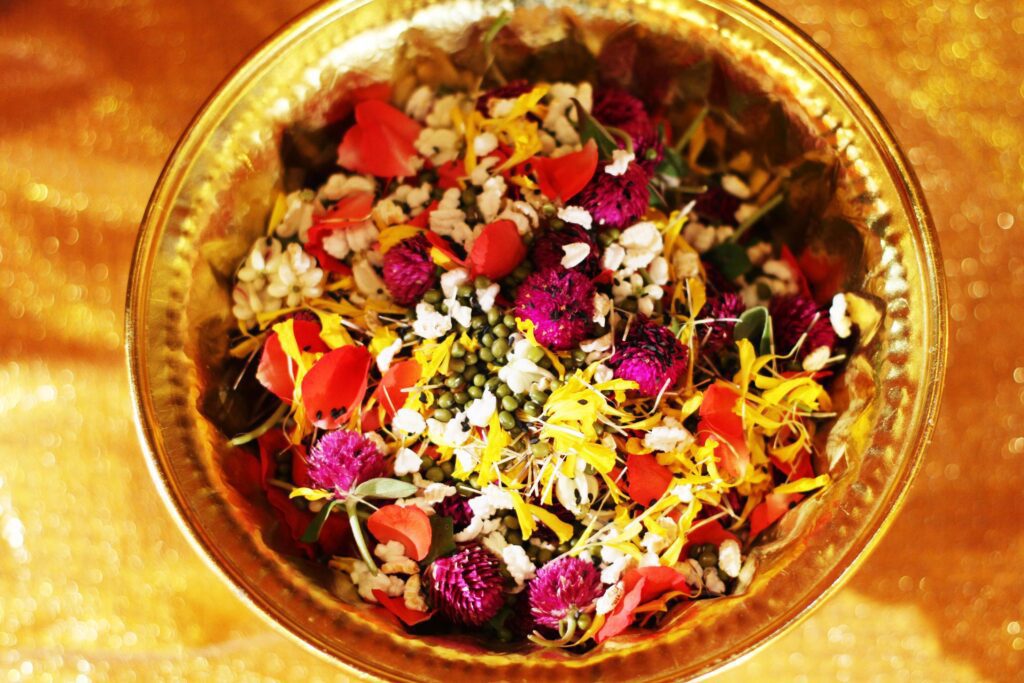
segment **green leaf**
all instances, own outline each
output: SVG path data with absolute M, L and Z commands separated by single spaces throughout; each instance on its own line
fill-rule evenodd
M 456 549 L 456 545 L 454 539 L 454 525 L 451 517 L 445 516 L 433 515 L 430 519 L 432 533 L 430 550 L 422 562 L 425 564 L 429 564 L 439 557 L 447 555 Z
M 747 273 L 751 269 L 752 265 L 744 247 L 733 242 L 725 242 L 707 251 L 706 258 L 715 265 L 726 279 L 732 280 Z
M 768 309 L 763 306 L 747 309 L 740 317 L 734 329 L 734 340 L 748 339 L 758 350 L 759 356 L 771 352 L 772 328 L 772 322 Z
M 406 498 L 415 494 L 418 488 L 413 484 L 390 478 L 374 478 L 361 483 L 352 493 L 359 497 L 393 499 Z
M 577 113 L 577 126 L 581 141 L 584 145 L 590 139 L 595 140 L 601 157 L 609 158 L 618 147 L 614 137 L 606 128 L 590 115 L 578 100 L 573 98 Z
M 325 523 L 333 507 L 341 503 L 342 501 L 335 499 L 326 503 L 316 515 L 307 527 L 300 541 L 306 543 L 314 543 L 318 540 L 321 530 Z

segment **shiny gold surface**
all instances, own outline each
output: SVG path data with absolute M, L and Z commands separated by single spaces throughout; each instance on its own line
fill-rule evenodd
M 184 546 L 146 478 L 133 436 L 119 354 L 120 302 L 132 237 L 154 174 L 193 109 L 240 54 L 292 12 L 245 6 L 62 5 L 38 2 L 7 7 L 0 16 L 0 81 L 7 96 L 0 103 L 0 303 L 4 419 L 0 474 L 0 663 L 10 679 L 81 676 L 128 678 L 328 678 L 339 674 L 256 620 Z M 993 5 L 900 4 L 884 1 L 866 6 L 780 5 L 829 47 L 883 106 L 922 176 L 942 234 L 950 285 L 954 360 L 937 438 L 905 513 L 853 582 L 804 624 L 723 677 L 751 680 L 1010 680 L 1021 667 L 1021 526 L 1012 513 L 1021 487 L 1021 363 L 1010 329 L 1024 288 L 1019 257 L 1021 161 L 1021 56 L 1011 48 L 1024 30 L 1024 21 Z

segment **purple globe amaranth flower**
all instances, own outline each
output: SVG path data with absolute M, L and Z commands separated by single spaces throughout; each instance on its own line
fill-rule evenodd
M 311 481 L 318 488 L 349 492 L 361 482 L 385 475 L 384 459 L 376 444 L 358 432 L 346 430 L 338 430 L 326 433 L 312 448 L 308 457 L 308 470 Z
M 717 353 L 723 349 L 731 346 L 733 342 L 733 332 L 736 324 L 736 320 L 746 309 L 742 297 L 734 293 L 724 293 L 709 299 L 706 310 L 706 315 L 700 316 L 715 319 L 708 326 L 701 339 L 701 352 L 709 355 Z
M 436 504 L 434 509 L 436 515 L 443 517 L 450 517 L 453 521 L 454 530 L 457 532 L 462 530 L 469 525 L 472 519 L 473 513 L 466 498 L 460 494 L 457 493 L 446 497 Z
M 709 189 L 696 197 L 693 211 L 700 217 L 715 224 L 736 226 L 738 223 L 735 217 L 735 213 L 740 206 L 741 200 L 728 192 L 720 186 L 712 185 Z
M 549 348 L 559 350 L 573 348 L 586 337 L 594 311 L 594 299 L 595 289 L 591 280 L 581 273 L 574 270 L 566 270 L 559 267 L 540 270 L 530 275 L 518 288 L 515 305 L 516 316 L 534 322 L 534 334 L 538 342 Z
M 634 162 L 629 164 L 626 172 L 619 176 L 609 174 L 601 168 L 573 201 L 584 208 L 590 213 L 598 227 L 609 229 L 622 229 L 632 224 L 646 212 L 650 197 L 648 188 L 649 174 L 641 165 Z
M 653 321 L 642 315 L 637 315 L 632 321 L 626 338 L 618 343 L 616 351 L 606 363 L 614 370 L 615 377 L 636 381 L 640 392 L 648 396 L 656 396 L 666 387 L 670 388 L 674 386 L 687 368 L 689 357 L 688 348 L 682 345 L 670 329 Z
M 478 545 L 474 544 L 465 547 L 452 555 L 436 559 L 427 570 L 427 588 L 431 603 L 454 623 L 469 626 L 480 626 L 496 615 L 504 605 L 503 584 L 499 563 L 491 554 Z
M 549 230 L 541 234 L 534 240 L 531 252 L 531 259 L 537 271 L 549 268 L 562 268 L 561 260 L 566 255 L 562 248 L 569 244 L 584 243 L 589 246 L 590 252 L 581 262 L 572 268 L 588 277 L 595 277 L 601 271 L 600 258 L 600 248 L 588 231 L 579 226 L 569 225 L 560 230 Z
M 640 100 L 621 89 L 610 88 L 602 90 L 595 96 L 592 114 L 600 123 L 617 128 L 629 134 L 633 142 L 634 152 L 638 163 L 649 172 L 656 168 L 663 156 L 663 147 L 657 130 Z
M 604 592 L 599 573 L 592 563 L 575 557 L 563 557 L 542 567 L 529 585 L 529 602 L 534 622 L 540 626 L 557 629 L 560 622 L 568 616 L 590 611 L 594 602 Z
M 401 305 L 410 306 L 418 302 L 426 292 L 434 287 L 438 281 L 435 265 L 430 256 L 431 244 L 422 234 L 401 241 L 388 250 L 383 259 L 383 278 L 392 298 Z
M 802 335 L 807 334 L 796 355 L 796 360 L 802 360 L 807 354 L 820 347 L 824 346 L 831 349 L 835 347 L 837 339 L 827 312 L 811 299 L 800 295 L 773 298 L 768 306 L 772 321 L 772 327 L 776 354 L 787 355 L 797 343 Z

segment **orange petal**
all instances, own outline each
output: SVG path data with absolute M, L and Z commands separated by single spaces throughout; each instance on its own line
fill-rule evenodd
M 648 454 L 628 454 L 626 461 L 625 472 L 622 479 L 623 484 L 622 488 L 634 501 L 643 506 L 647 507 L 653 504 L 664 494 L 673 478 L 672 473 L 665 467 L 657 463 L 655 456 Z
M 322 429 L 337 429 L 343 426 L 352 408 L 361 403 L 366 390 L 368 375 L 372 358 L 366 347 L 347 345 L 328 352 L 315 363 L 306 374 L 302 382 L 302 400 L 308 417 L 315 426 Z
M 605 623 L 595 636 L 595 641 L 599 644 L 604 641 L 619 634 L 630 626 L 634 618 L 636 609 L 640 604 L 646 580 L 641 576 L 634 585 L 628 589 L 607 617 Z
M 392 504 L 381 507 L 367 519 L 367 526 L 375 538 L 380 542 L 398 541 L 404 546 L 406 556 L 418 561 L 426 557 L 430 549 L 432 537 L 432 531 L 429 518 L 423 510 L 416 506 L 402 506 Z
M 752 539 L 759 535 L 763 530 L 770 526 L 784 515 L 789 509 L 803 498 L 803 494 L 795 493 L 793 494 L 770 494 L 765 497 L 764 501 L 755 507 L 750 516 L 750 538 Z
M 374 394 L 378 401 L 384 408 L 389 419 L 403 406 L 407 398 L 406 390 L 414 386 L 420 379 L 422 370 L 418 362 L 412 359 L 408 359 L 391 365 L 383 377 Z
M 383 607 L 406 625 L 411 627 L 428 620 L 432 617 L 436 610 L 432 610 L 427 612 L 422 612 L 410 609 L 404 604 L 404 599 L 400 597 L 393 597 L 389 596 L 384 592 L 378 589 L 375 589 L 371 592 L 381 605 Z
M 685 575 L 671 567 L 663 566 L 653 566 L 632 569 L 626 572 L 624 579 L 624 587 L 628 591 L 635 585 L 643 581 L 640 599 L 640 603 L 646 603 L 657 598 L 668 591 L 680 591 L 689 592 L 688 586 Z

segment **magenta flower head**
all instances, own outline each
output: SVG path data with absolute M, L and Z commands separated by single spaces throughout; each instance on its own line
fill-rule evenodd
M 738 317 L 747 309 L 742 299 L 737 293 L 724 293 L 709 299 L 705 315 L 700 316 L 715 319 L 708 326 L 701 339 L 701 353 L 712 355 L 733 345 L 733 333 Z
M 427 588 L 431 603 L 454 623 L 469 626 L 480 626 L 496 615 L 504 605 L 503 582 L 498 561 L 479 545 L 473 544 L 465 547 L 454 554 L 436 559 L 427 570 Z
M 595 289 L 592 281 L 580 272 L 558 268 L 549 268 L 532 273 L 518 289 L 515 310 L 518 317 L 532 321 L 535 326 L 534 333 L 537 341 L 549 348 L 559 350 L 573 348 L 586 337 L 594 311 L 594 299 Z
M 742 201 L 719 186 L 713 184 L 708 190 L 695 197 L 694 213 L 706 221 L 716 225 L 730 225 L 734 226 L 738 224 L 735 215 Z
M 376 444 L 357 432 L 346 430 L 339 430 L 326 433 L 312 448 L 308 457 L 308 471 L 311 480 L 316 487 L 324 489 L 332 489 L 338 492 L 348 492 L 364 481 L 374 478 L 384 476 L 385 472 L 383 457 Z
M 836 336 L 827 312 L 823 311 L 812 299 L 799 295 L 773 298 L 769 305 L 776 353 L 780 355 L 787 355 L 806 332 L 807 336 L 796 355 L 796 360 L 801 360 L 812 351 L 823 346 L 833 349 L 836 343 Z
M 648 172 L 636 162 L 630 163 L 625 173 L 619 176 L 611 175 L 600 168 L 588 184 L 573 201 L 587 210 L 592 216 L 596 225 L 602 228 L 622 229 L 632 224 L 646 212 L 649 203 Z
M 560 230 L 549 230 L 540 235 L 534 242 L 531 253 L 531 259 L 537 271 L 549 268 L 562 268 L 561 262 L 565 254 L 563 247 L 569 244 L 584 243 L 588 245 L 590 249 L 589 254 L 578 264 L 571 268 L 589 277 L 595 277 L 601 270 L 600 259 L 600 248 L 588 231 L 576 225 L 568 225 Z
M 431 245 L 422 233 L 402 241 L 388 250 L 383 259 L 383 275 L 385 283 L 393 299 L 402 306 L 410 306 L 418 302 L 426 292 L 434 287 L 438 280 L 435 267 L 430 255 Z
M 442 517 L 450 517 L 453 521 L 453 527 L 456 532 L 460 531 L 466 528 L 472 520 L 473 513 L 466 498 L 459 493 L 455 493 L 442 499 L 435 507 L 435 515 Z
M 595 96 L 592 114 L 601 124 L 617 128 L 629 134 L 632 139 L 636 159 L 648 171 L 654 170 L 664 154 L 657 131 L 641 101 L 623 90 L 612 88 L 601 91 Z
M 537 625 L 558 630 L 560 621 L 568 617 L 591 611 L 594 602 L 603 592 L 599 573 L 592 563 L 579 558 L 567 556 L 547 564 L 537 571 L 536 577 L 529 583 L 529 600 L 532 616 Z
M 670 388 L 674 386 L 687 368 L 689 357 L 688 348 L 682 345 L 670 329 L 652 321 L 641 314 L 632 319 L 626 339 L 617 343 L 616 351 L 606 363 L 613 369 L 615 377 L 638 382 L 640 392 L 648 396 L 656 396 L 666 387 Z

